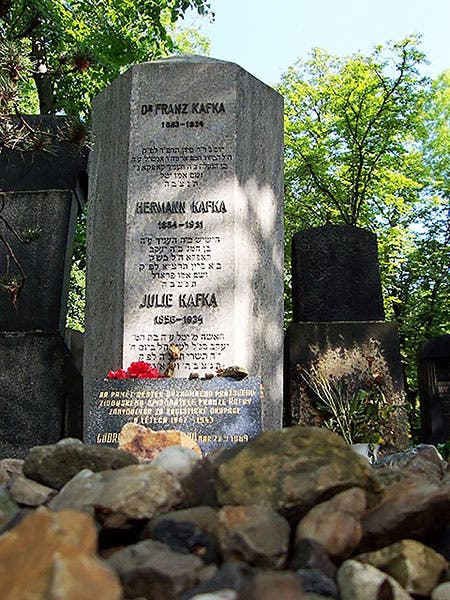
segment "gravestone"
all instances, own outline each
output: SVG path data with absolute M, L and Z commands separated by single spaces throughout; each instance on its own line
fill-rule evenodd
M 83 206 L 87 190 L 87 148 L 66 141 L 70 124 L 67 117 L 51 115 L 23 116 L 30 130 L 47 132 L 49 139 L 54 139 L 49 150 L 19 151 L 5 147 L 0 154 L 0 234 L 5 242 L 0 241 L 0 331 L 20 331 L 39 330 L 64 332 L 73 243 L 77 215 Z M 25 275 L 25 282 L 14 307 L 8 292 L 1 284 L 16 275 L 22 278 L 20 267 Z M 33 232 L 27 243 L 20 242 L 19 238 L 26 238 L 27 232 Z
M 86 169 L 87 152 L 67 142 L 60 142 L 49 152 L 40 151 L 22 152 L 4 148 L 0 155 L 0 245 L 0 282 L 0 306 L 0 457 L 11 456 L 24 457 L 32 446 L 52 443 L 68 435 L 79 436 L 82 432 L 82 388 L 81 377 L 72 363 L 70 354 L 62 339 L 65 324 L 69 277 L 76 216 L 84 201 L 87 179 Z M 26 118 L 30 127 L 36 129 L 39 124 L 54 132 L 68 123 L 65 117 L 39 116 Z M 21 277 L 21 268 L 25 277 L 23 286 L 18 297 L 14 299 L 7 287 L 14 277 Z M 23 238 L 28 229 L 38 235 L 28 243 L 21 243 L 16 234 Z
M 91 182 L 87 250 L 88 254 L 86 334 L 84 371 L 86 402 L 92 397 L 94 383 L 110 370 L 128 366 L 132 361 L 143 360 L 165 370 L 168 345 L 176 344 L 183 350 L 174 376 L 183 378 L 194 372 L 205 373 L 236 364 L 261 377 L 267 394 L 263 407 L 263 426 L 269 428 L 281 426 L 282 396 L 282 270 L 283 108 L 281 96 L 235 64 L 208 58 L 182 56 L 134 66 L 95 99 L 93 112 L 94 150 L 90 166 Z
M 64 346 L 58 333 L 30 331 L 28 332 L 0 332 L 0 459 L 6 457 L 25 457 L 32 446 L 55 443 L 64 435 L 65 398 L 64 363 Z
M 321 227 L 312 228 L 296 233 L 292 241 L 292 284 L 293 322 L 370 321 L 384 320 L 384 313 L 378 259 L 376 236 L 369 231 L 348 225 L 338 225 L 328 224 Z
M 19 233 L 29 229 L 36 232 L 36 238 L 28 243 L 19 243 L 13 232 L 0 220 L 0 232 L 13 250 L 15 257 L 20 263 L 26 277 L 24 285 L 14 306 L 9 293 L 0 289 L 0 331 L 19 331 L 40 330 L 64 332 L 75 223 L 78 211 L 78 204 L 71 190 L 48 190 L 44 191 L 20 191 L 0 192 L 0 216 L 6 219 Z M 19 271 L 10 255 L 0 243 L 0 278 Z
M 450 440 L 450 334 L 446 334 L 431 339 L 422 346 L 419 356 L 418 367 L 422 430 L 424 441 L 432 443 L 446 442 Z
M 245 442 L 261 433 L 261 403 L 263 396 L 261 381 L 256 377 L 248 377 L 240 381 L 216 377 L 209 380 L 174 378 L 165 379 L 129 380 L 105 379 L 96 382 L 93 400 L 90 404 L 87 421 L 86 442 L 117 447 L 120 432 L 125 423 L 132 422 L 156 431 L 165 430 L 178 430 L 188 435 L 201 449 L 204 455 L 219 447 L 228 447 Z
M 285 339 L 285 404 L 284 417 L 286 425 L 322 425 L 325 419 L 316 406 L 314 394 L 307 386 L 301 372 L 313 368 L 326 379 L 331 378 L 355 393 L 360 389 L 364 389 L 370 372 L 380 373 L 383 383 L 382 388 L 392 407 L 404 404 L 403 376 L 396 324 L 385 322 L 375 234 L 352 226 L 328 224 L 322 227 L 312 228 L 295 234 L 292 241 L 292 270 L 293 322 L 288 328 Z M 408 427 L 406 413 L 399 408 L 391 411 L 386 424 L 386 443 L 395 448 L 406 447 Z

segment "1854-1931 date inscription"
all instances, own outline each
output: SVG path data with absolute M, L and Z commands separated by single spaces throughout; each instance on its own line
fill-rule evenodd
M 181 228 L 198 230 L 203 228 L 203 221 L 192 221 L 192 220 L 184 222 L 180 222 L 169 220 L 165 221 L 158 221 L 157 224 L 158 229 L 162 230 L 167 229 L 176 229 Z

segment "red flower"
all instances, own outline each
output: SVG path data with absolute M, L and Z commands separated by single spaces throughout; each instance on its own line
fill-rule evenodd
M 159 378 L 159 373 L 157 369 L 155 368 L 149 368 L 147 371 L 139 374 L 137 376 L 138 379 L 155 378 Z
M 135 378 L 158 378 L 159 374 L 157 369 L 152 367 L 150 364 L 143 361 L 139 361 L 131 363 L 127 370 L 128 377 Z
M 107 375 L 107 378 L 112 379 L 123 379 L 128 378 L 128 376 L 127 371 L 123 370 L 124 369 L 120 369 L 116 371 L 114 371 L 110 370 Z
M 158 373 L 158 369 L 151 366 L 150 364 L 143 361 L 137 361 L 131 363 L 127 370 L 121 369 L 116 371 L 112 371 L 112 370 L 108 372 L 107 378 L 112 379 L 129 379 L 133 378 L 138 379 L 157 378 L 164 377 Z

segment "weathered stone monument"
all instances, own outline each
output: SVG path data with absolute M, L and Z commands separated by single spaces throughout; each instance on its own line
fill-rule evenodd
M 86 154 L 68 142 L 60 142 L 52 153 L 40 152 L 21 153 L 13 150 L 4 149 L 0 155 L 0 419 L 0 457 L 7 456 L 23 457 L 32 446 L 57 442 L 61 437 L 81 434 L 82 381 L 80 375 L 72 364 L 70 353 L 63 340 L 70 268 L 76 215 L 85 198 L 86 170 Z M 66 122 L 63 117 L 27 117 L 35 128 L 38 121 L 47 127 L 58 128 Z M 30 231 L 35 236 L 26 243 Z M 17 291 L 17 282 L 24 284 Z
M 293 318 L 294 322 L 375 321 L 384 321 L 384 312 L 379 269 L 376 236 L 369 231 L 347 225 L 329 225 L 308 229 L 295 234 L 292 241 L 292 284 Z
M 139 360 L 149 362 L 164 371 L 169 344 L 176 344 L 182 351 L 175 377 L 187 377 L 192 371 L 202 375 L 235 364 L 246 368 L 252 376 L 260 376 L 264 387 L 263 424 L 266 428 L 280 427 L 282 407 L 282 264 L 283 114 L 282 97 L 235 64 L 209 58 L 182 56 L 134 66 L 95 99 L 93 117 L 95 147 L 90 167 L 90 209 L 88 231 L 87 306 L 84 374 L 86 411 L 93 394 L 94 383 L 109 371 Z
M 383 382 L 383 390 L 391 406 L 404 404 L 403 376 L 400 358 L 397 327 L 395 323 L 385 323 L 378 260 L 376 235 L 353 226 L 328 224 L 322 227 L 312 228 L 295 234 L 292 243 L 292 264 L 293 322 L 288 329 L 285 342 L 285 385 L 286 393 L 285 424 L 321 425 L 323 418 L 315 408 L 313 395 L 300 373 L 303 368 L 310 372 L 312 368 L 327 380 L 330 376 L 341 391 L 346 387 L 350 395 L 363 388 L 370 374 L 375 373 Z M 406 414 L 398 408 L 386 425 L 390 444 L 400 447 L 407 444 L 407 429 Z
M 447 442 L 450 438 L 450 334 L 446 334 L 433 338 L 424 344 L 420 350 L 418 364 L 419 386 L 421 412 L 422 430 L 423 440 L 429 443 Z

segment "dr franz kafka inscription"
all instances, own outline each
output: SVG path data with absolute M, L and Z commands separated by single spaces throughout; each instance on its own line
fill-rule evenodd
M 195 101 L 187 102 L 141 102 L 136 107 L 136 130 L 133 136 L 129 167 L 132 181 L 129 205 L 129 218 L 133 225 L 128 235 L 134 250 L 131 254 L 134 262 L 127 267 L 132 284 L 128 286 L 127 306 L 132 306 L 133 318 L 125 332 L 126 338 L 124 364 L 136 360 L 144 360 L 164 369 L 168 346 L 175 342 L 182 350 L 178 375 L 198 370 L 213 371 L 233 362 L 231 330 L 223 327 L 233 301 L 234 253 L 232 237 L 234 213 L 233 200 L 226 195 L 226 183 L 234 173 L 234 136 L 227 131 L 234 106 L 230 101 Z

